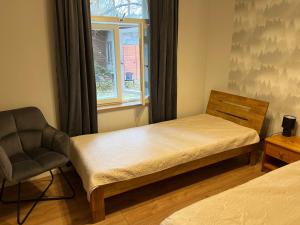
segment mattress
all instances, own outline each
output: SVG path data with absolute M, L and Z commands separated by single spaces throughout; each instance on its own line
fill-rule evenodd
M 92 191 L 99 186 L 116 182 L 127 180 L 161 171 L 169 168 L 214 154 L 235 148 L 256 143 L 259 141 L 259 136 L 255 130 L 245 127 L 239 125 L 221 118 L 212 116 L 207 114 L 201 114 L 195 116 L 139 127 L 105 133 L 101 133 L 74 137 L 71 140 L 71 161 L 82 179 L 83 185 L 89 196 Z
M 161 225 L 300 225 L 300 162 L 296 162 L 269 173 L 237 187 L 198 202 L 183 209 L 176 212 L 161 223 Z

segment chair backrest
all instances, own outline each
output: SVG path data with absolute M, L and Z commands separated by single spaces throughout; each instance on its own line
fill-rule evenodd
M 13 155 L 21 152 L 28 151 L 35 148 L 41 147 L 42 141 L 42 134 L 43 130 L 47 124 L 47 122 L 39 109 L 34 107 L 27 107 L 13 110 L 5 111 L 0 112 L 0 146 L 4 149 L 6 153 L 9 157 Z

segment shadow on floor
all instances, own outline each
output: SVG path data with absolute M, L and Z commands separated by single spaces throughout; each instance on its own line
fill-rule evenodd
M 210 178 L 243 166 L 247 164 L 248 160 L 247 156 L 241 156 L 236 158 L 205 167 L 185 174 L 180 175 L 140 188 L 106 199 L 106 212 L 108 215 L 121 210 L 146 201 L 153 199 L 170 192 L 192 185 L 208 178 Z M 66 174 L 76 191 L 76 195 L 74 199 L 68 200 L 63 200 L 59 202 L 45 202 L 39 203 L 28 219 L 27 224 L 43 224 L 47 221 L 48 225 L 50 220 L 55 224 L 56 219 L 61 218 L 57 224 L 81 225 L 91 223 L 91 218 L 89 204 L 86 197 L 86 193 L 82 187 L 81 181 L 78 175 L 73 171 L 66 173 Z M 48 178 L 43 178 L 43 179 L 31 182 L 27 182 L 22 185 L 22 197 L 36 197 L 40 192 L 48 183 L 50 179 Z M 0 204 L 0 225 L 9 225 L 16 224 L 16 205 L 6 205 Z M 68 186 L 60 175 L 55 175 L 54 183 L 47 193 L 48 196 L 67 194 L 69 193 Z M 16 186 L 6 188 L 5 193 L 5 197 L 10 199 L 16 197 L 17 190 Z M 30 206 L 30 204 L 22 204 L 22 210 L 23 214 Z M 63 224 L 61 221 L 63 217 Z

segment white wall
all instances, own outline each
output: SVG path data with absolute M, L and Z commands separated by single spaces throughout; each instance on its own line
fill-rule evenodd
M 9 109 L 33 105 L 41 108 L 49 122 L 56 126 L 57 124 L 57 110 L 55 72 L 54 44 L 53 19 L 51 12 L 52 9 L 51 0 L 10 0 L 8 1 L 1 1 L 0 12 L 0 29 L 1 27 L 0 41 L 0 110 L 4 110 Z
M 110 131 L 127 128 L 139 126 L 148 124 L 149 119 L 148 118 L 148 107 L 140 106 L 139 107 L 128 109 L 119 110 L 108 112 L 99 113 L 98 120 L 99 128 L 100 132 L 105 132 Z
M 179 0 L 179 16 L 178 59 L 178 116 L 181 117 L 197 114 L 203 112 L 204 94 L 205 66 L 206 62 L 207 34 L 208 12 L 208 1 L 204 0 Z
M 209 3 L 208 29 L 207 32 L 208 37 L 207 46 L 206 71 L 205 81 L 204 108 L 206 108 L 207 102 L 209 98 L 210 90 L 213 89 L 224 91 L 227 91 L 229 75 L 230 55 L 232 39 L 233 26 L 234 4 L 235 0 L 210 0 Z

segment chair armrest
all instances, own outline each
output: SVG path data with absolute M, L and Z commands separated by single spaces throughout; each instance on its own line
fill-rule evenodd
M 48 125 L 43 131 L 43 141 L 42 145 L 54 151 L 62 154 L 66 156 L 67 157 L 69 157 L 70 141 L 70 139 L 68 135 Z
M 8 157 L 6 153 L 2 147 L 0 145 L 0 174 L 4 176 L 4 178 L 10 181 L 12 180 L 12 165 L 9 158 Z

